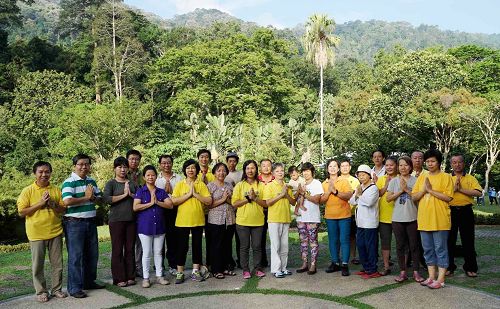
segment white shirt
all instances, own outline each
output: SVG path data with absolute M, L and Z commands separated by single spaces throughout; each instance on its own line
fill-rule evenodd
M 155 183 L 155 186 L 162 189 L 165 189 L 166 183 L 166 179 L 161 172 L 160 172 Z M 175 173 L 173 173 L 169 181 L 172 191 L 177 183 L 182 180 L 182 177 L 179 175 Z M 171 193 L 168 194 L 171 195 Z
M 350 205 L 357 205 L 355 217 L 356 219 L 356 223 L 359 228 L 377 228 L 379 224 L 379 205 L 378 207 L 379 190 L 375 184 L 371 184 L 365 188 L 361 196 L 358 199 L 354 193 L 349 201 Z
M 238 171 L 234 170 L 236 171 L 231 172 L 226 176 L 224 181 L 232 184 L 233 188 L 238 182 L 240 182 L 242 178 L 242 171 Z
M 320 214 L 319 205 L 305 199 L 304 202 L 304 206 L 307 210 L 306 212 L 299 208 L 299 215 L 296 219 L 297 222 L 312 223 L 320 223 L 321 221 Z M 314 179 L 310 184 L 306 185 L 306 189 L 308 193 L 312 196 L 320 194 L 321 196 L 324 192 L 321 182 L 318 180 Z
M 375 170 L 375 166 L 371 169 L 372 173 L 372 179 L 374 175 L 375 176 L 380 177 L 386 174 L 385 166 L 381 166 L 383 167 L 377 172 Z

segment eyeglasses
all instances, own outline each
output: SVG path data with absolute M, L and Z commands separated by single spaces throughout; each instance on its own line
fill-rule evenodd
M 76 164 L 76 166 L 81 167 L 87 166 L 88 167 L 92 164 L 89 163 L 78 163 L 80 164 Z

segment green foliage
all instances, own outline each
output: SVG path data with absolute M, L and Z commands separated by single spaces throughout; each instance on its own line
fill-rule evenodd
M 105 103 L 101 104 L 83 103 L 70 107 L 64 109 L 61 116 L 58 119 L 58 130 L 51 131 L 51 140 L 54 146 L 50 151 L 54 154 L 64 156 L 69 153 L 74 154 L 80 152 L 94 154 L 99 158 L 106 159 L 111 159 L 115 152 L 131 148 L 136 145 L 141 143 L 140 134 L 144 129 L 144 122 L 147 116 L 148 104 L 142 104 L 131 101 L 123 101 L 125 102 Z M 67 147 L 71 147 L 70 152 L 68 151 Z

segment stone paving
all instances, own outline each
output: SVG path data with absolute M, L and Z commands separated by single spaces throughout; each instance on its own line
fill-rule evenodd
M 141 288 L 140 284 L 125 288 L 119 288 L 108 284 L 108 289 L 89 291 L 86 299 L 77 299 L 70 297 L 63 299 L 51 299 L 48 303 L 42 304 L 36 302 L 33 295 L 19 297 L 0 303 L 0 308 L 93 308 L 111 308 L 120 306 L 146 308 L 228 308 L 342 308 L 346 307 L 371 308 L 500 308 L 500 297 L 469 289 L 449 285 L 439 290 L 431 290 L 416 283 L 396 284 L 391 276 L 374 279 L 364 280 L 355 275 L 348 277 L 341 277 L 339 273 L 329 274 L 319 271 L 316 275 L 294 274 L 283 279 L 277 279 L 269 275 L 261 280 L 244 281 L 240 275 L 222 280 L 211 278 L 204 282 L 195 282 L 187 280 L 184 284 L 178 285 L 172 284 L 165 286 L 154 284 L 148 289 Z

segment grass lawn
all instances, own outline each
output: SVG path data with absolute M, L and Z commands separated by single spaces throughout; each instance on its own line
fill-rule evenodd
M 463 262 L 463 258 L 457 258 L 456 264 L 460 268 L 455 272 L 455 276 L 447 279 L 448 283 L 484 291 L 500 296 L 500 246 L 498 246 L 499 240 L 497 237 L 482 237 L 476 239 L 479 268 L 479 278 L 474 279 L 466 277 L 461 269 Z M 34 293 L 31 276 L 31 257 L 29 251 L 21 251 L 19 252 L 0 254 L 0 300 L 4 300 L 19 295 L 30 294 Z M 111 245 L 109 241 L 104 241 L 99 243 L 99 250 L 98 279 L 103 280 L 111 279 L 110 264 L 110 259 Z M 290 236 L 289 268 L 292 269 L 298 268 L 301 264 L 298 240 L 298 234 L 291 231 Z M 320 248 L 318 260 L 318 270 L 322 271 L 329 265 L 330 261 L 328 250 L 326 233 L 320 233 Z M 109 236 L 109 231 L 107 226 L 103 226 L 99 228 L 99 236 Z M 64 281 L 63 286 L 66 286 L 67 270 L 67 266 L 65 265 L 63 277 Z M 484 229 L 500 231 L 500 226 L 491 226 Z M 48 261 L 46 261 L 46 274 L 50 273 Z M 360 266 L 352 266 L 351 271 L 359 270 Z M 191 265 L 190 256 L 188 252 L 188 260 L 185 265 Z M 67 261 L 67 255 L 64 249 L 64 261 Z M 396 264 L 393 268 L 393 273 L 397 272 Z M 49 287 L 50 285 L 50 277 L 46 277 Z M 396 255 L 394 249 L 392 255 L 394 260 Z M 393 239 L 393 247 L 395 242 Z

